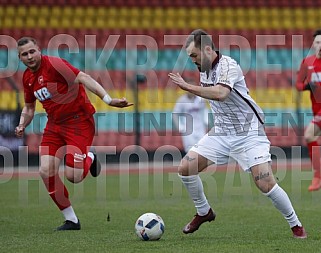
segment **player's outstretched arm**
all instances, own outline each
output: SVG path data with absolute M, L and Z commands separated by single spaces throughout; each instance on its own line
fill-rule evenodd
M 35 110 L 36 102 L 32 103 L 25 103 L 25 104 L 22 110 L 19 122 L 19 124 L 15 129 L 15 135 L 20 138 L 23 137 L 24 132 L 25 128 L 29 125 L 32 120 L 33 119 Z
M 89 75 L 85 73 L 80 71 L 75 80 L 76 83 L 80 83 L 84 84 L 86 88 L 99 97 L 107 104 L 111 106 L 123 108 L 121 107 L 124 107 L 132 106 L 134 104 L 127 101 L 126 98 L 111 98 L 102 86 L 95 80 Z
M 221 84 L 209 87 L 205 87 L 197 86 L 190 84 L 189 84 L 183 79 L 179 73 L 169 73 L 168 76 L 170 77 L 171 81 L 177 85 L 182 89 L 189 92 L 201 97 L 212 100 L 223 101 L 226 99 L 229 94 L 231 90 L 230 88 L 223 84 Z

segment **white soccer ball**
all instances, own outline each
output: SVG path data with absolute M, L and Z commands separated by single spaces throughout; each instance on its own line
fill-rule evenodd
M 135 224 L 135 231 L 137 235 L 141 240 L 148 241 L 159 240 L 163 234 L 164 233 L 165 225 L 163 219 L 158 215 L 154 213 L 145 213 L 138 218 Z

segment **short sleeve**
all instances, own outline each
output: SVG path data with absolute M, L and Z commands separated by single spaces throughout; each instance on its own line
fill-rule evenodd
M 24 91 L 24 97 L 25 103 L 32 103 L 36 101 L 36 97 L 34 95 L 32 87 L 29 83 L 28 78 L 27 80 L 25 73 L 23 76 L 23 81 L 22 79 Z
M 70 63 L 63 59 L 56 57 L 50 57 L 49 60 L 50 63 L 58 74 L 63 77 L 68 84 L 70 84 L 74 83 L 75 80 L 80 71 L 80 70 L 71 65 Z
M 217 83 L 219 84 L 223 84 L 233 88 L 235 83 L 237 82 L 239 76 L 239 72 L 238 65 L 235 60 L 229 60 L 225 58 L 224 57 L 221 61 L 221 71 L 220 71 Z

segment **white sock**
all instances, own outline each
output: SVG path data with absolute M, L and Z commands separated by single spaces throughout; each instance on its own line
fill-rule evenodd
M 190 197 L 193 199 L 195 207 L 196 207 L 198 215 L 203 216 L 207 214 L 210 208 L 208 202 L 204 193 L 203 185 L 199 175 L 183 176 L 179 175 L 188 192 L 189 192 Z
M 266 196 L 270 198 L 273 204 L 282 214 L 289 224 L 291 228 L 297 225 L 302 226 L 296 214 L 289 198 L 286 192 L 277 184 L 267 193 L 262 193 Z
M 75 223 L 78 223 L 78 219 L 72 207 L 73 206 L 70 206 L 62 210 L 62 212 L 65 218 L 65 220 L 69 220 Z
M 94 160 L 94 154 L 90 151 L 89 150 L 88 155 L 92 160 L 93 162 Z

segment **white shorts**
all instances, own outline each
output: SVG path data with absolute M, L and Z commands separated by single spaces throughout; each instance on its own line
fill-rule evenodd
M 224 136 L 220 135 L 206 134 L 198 143 L 193 146 L 190 150 L 195 152 L 213 162 L 218 165 L 227 164 L 230 158 L 234 159 L 241 167 L 245 171 L 250 172 L 249 169 L 254 166 L 260 164 L 271 161 L 270 148 L 270 142 L 264 133 L 260 133 L 259 135 L 257 131 L 247 132 L 247 135 L 226 135 Z

